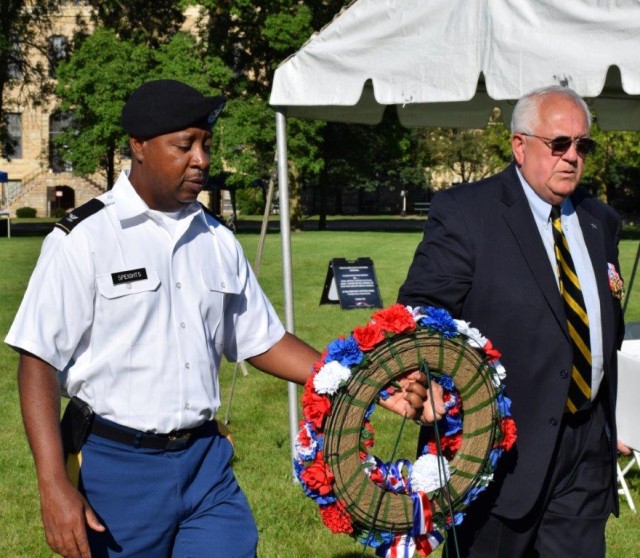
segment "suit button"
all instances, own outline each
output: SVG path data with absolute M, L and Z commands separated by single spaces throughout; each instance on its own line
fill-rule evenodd
M 557 426 L 558 422 L 556 418 L 552 418 L 549 420 L 549 424 L 554 427 Z
M 569 375 L 569 374 L 567 369 L 562 369 L 560 373 L 560 375 L 562 379 L 567 379 Z

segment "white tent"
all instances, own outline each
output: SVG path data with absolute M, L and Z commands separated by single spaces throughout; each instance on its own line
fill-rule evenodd
M 500 107 L 507 125 L 515 99 L 534 88 L 554 84 L 568 85 L 589 101 L 603 130 L 640 130 L 640 0 L 356 0 L 276 70 L 269 103 L 276 108 L 277 147 L 286 328 L 294 332 L 287 164 L 286 117 L 373 124 L 379 122 L 386 107 L 393 104 L 401 122 L 408 126 L 484 127 L 493 108 Z M 297 427 L 297 400 L 295 386 L 289 385 L 290 430 L 293 445 Z

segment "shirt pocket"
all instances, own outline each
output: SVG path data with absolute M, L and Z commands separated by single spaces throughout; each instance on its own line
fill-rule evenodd
M 159 323 L 161 308 L 161 299 L 159 291 L 160 279 L 155 269 L 146 267 L 147 278 L 143 279 L 115 284 L 111 273 L 100 274 L 96 276 L 97 290 L 99 294 L 96 304 L 96 325 L 99 331 L 102 327 L 106 331 L 118 331 L 123 344 L 132 345 L 152 342 L 160 334 Z
M 240 280 L 236 274 L 232 273 L 228 270 L 209 267 L 201 268 L 201 274 L 204 285 L 210 292 L 232 295 L 239 294 L 241 290 Z
M 231 334 L 232 323 L 228 321 L 233 319 L 233 311 L 229 311 L 234 308 L 233 299 L 242 292 L 241 282 L 237 275 L 223 268 L 203 267 L 201 271 L 201 277 L 204 287 L 202 313 L 203 323 L 207 337 L 214 345 L 214 351 L 217 356 L 221 353 L 225 338 L 225 334 Z

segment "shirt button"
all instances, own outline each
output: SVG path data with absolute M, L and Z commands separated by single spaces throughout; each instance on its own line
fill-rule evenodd
M 186 326 L 185 322 L 181 322 L 180 325 L 181 328 L 184 329 L 186 328 Z
M 177 281 L 176 286 L 179 290 L 181 288 L 181 284 L 182 283 L 178 282 Z
M 131 283 L 127 283 L 126 286 L 127 289 L 132 289 L 132 285 Z
M 226 288 L 226 285 L 223 281 L 221 284 L 221 288 L 224 288 L 222 289 Z
M 549 424 L 554 427 L 557 426 L 558 422 L 556 418 L 552 418 L 549 420 Z
M 569 374 L 568 375 L 568 370 L 564 369 L 562 369 L 560 373 L 561 378 L 563 379 L 567 379 Z
M 190 364 L 188 361 L 185 365 L 186 370 L 187 369 L 190 369 Z
M 190 410 L 190 408 L 191 408 L 189 403 L 186 403 L 185 406 L 185 410 Z

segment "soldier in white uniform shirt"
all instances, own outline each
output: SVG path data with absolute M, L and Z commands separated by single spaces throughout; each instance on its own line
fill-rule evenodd
M 223 97 L 206 97 L 194 89 L 172 79 L 145 83 L 135 91 L 124 107 L 121 124 L 130 137 L 132 169 L 121 174 L 113 189 L 71 212 L 46 239 L 23 301 L 5 341 L 21 353 L 18 375 L 23 418 L 36 465 L 45 535 L 52 550 L 68 557 L 109 556 L 204 556 L 226 558 L 255 556 L 258 533 L 250 510 L 229 464 L 234 450 L 213 419 L 220 404 L 218 369 L 223 354 L 231 361 L 246 360 L 262 371 L 302 385 L 319 354 L 284 328 L 259 285 L 235 237 L 195 200 L 208 178 L 212 127 L 225 102 Z M 424 387 L 413 381 L 395 410 L 414 416 L 423 412 Z M 71 398 L 60 429 L 60 395 Z

